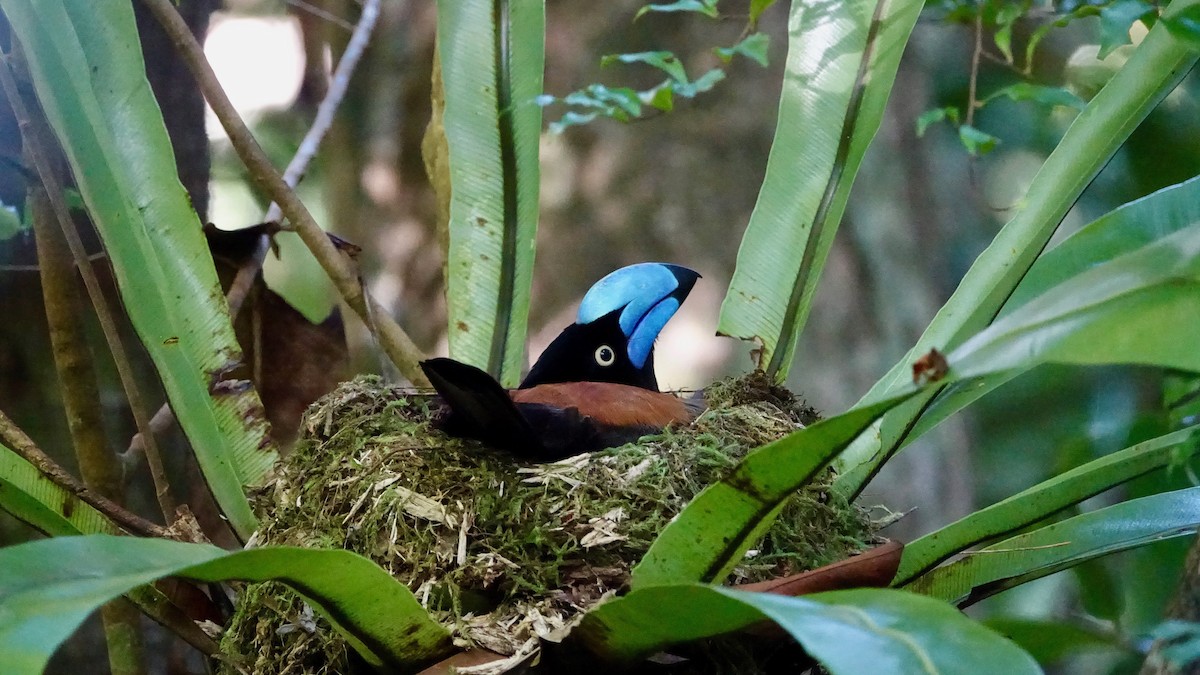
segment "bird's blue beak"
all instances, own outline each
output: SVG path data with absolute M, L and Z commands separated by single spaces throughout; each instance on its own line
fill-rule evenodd
M 639 263 L 619 269 L 607 275 L 591 287 L 581 302 L 576 323 L 587 324 L 620 309 L 619 325 L 628 342 L 627 352 L 630 360 L 637 368 L 643 367 L 661 330 L 678 309 L 693 287 L 700 274 L 688 268 L 664 263 Z

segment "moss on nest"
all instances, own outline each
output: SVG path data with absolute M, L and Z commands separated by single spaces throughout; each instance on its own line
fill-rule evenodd
M 454 631 L 456 643 L 511 654 L 530 638 L 554 629 L 627 584 L 630 570 L 665 526 L 700 490 L 724 476 L 749 450 L 779 438 L 816 419 L 816 412 L 758 374 L 714 384 L 704 392 L 710 408 L 691 424 L 622 447 L 543 465 L 526 464 L 474 442 L 450 438 L 430 426 L 438 410 L 434 399 L 382 385 L 377 378 L 359 378 L 315 403 L 306 414 L 302 439 L 277 468 L 275 478 L 254 496 L 262 523 L 257 544 L 344 548 L 369 556 L 414 591 L 421 602 Z M 341 672 L 349 658 L 343 641 L 296 597 L 275 585 L 251 586 L 238 604 L 238 611 L 222 643 L 224 651 L 259 673 Z M 734 582 L 751 582 L 803 571 L 858 553 L 874 539 L 868 515 L 828 493 L 826 477 L 796 492 L 769 533 L 734 573 Z

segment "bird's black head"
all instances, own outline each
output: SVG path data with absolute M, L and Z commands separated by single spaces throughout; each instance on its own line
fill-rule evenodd
M 694 286 L 699 274 L 685 267 L 658 263 L 642 263 L 617 270 L 600 280 L 587 293 L 581 303 L 576 323 L 568 327 L 546 348 L 520 386 L 524 389 L 542 384 L 581 381 L 610 382 L 657 390 L 653 361 L 653 342 Z
M 590 323 L 570 325 L 545 349 L 522 384 L 522 389 L 542 384 L 565 382 L 611 382 L 632 385 L 650 389 L 658 389 L 654 374 L 652 353 L 641 367 L 636 367 L 630 359 L 627 348 L 628 340 L 619 325 L 620 310 L 616 310 Z

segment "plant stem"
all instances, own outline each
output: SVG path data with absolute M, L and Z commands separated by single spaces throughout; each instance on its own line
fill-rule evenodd
M 965 125 L 973 126 L 975 112 L 978 107 L 977 98 L 977 84 L 980 58 L 982 51 L 982 7 L 977 12 L 974 22 L 974 41 L 971 59 L 968 89 L 968 99 L 965 116 Z
M 351 78 L 369 42 L 370 37 L 380 13 L 380 0 L 366 0 L 362 6 L 359 20 L 333 73 L 328 91 L 318 107 L 314 121 L 285 170 L 282 178 L 287 185 L 294 188 L 302 178 L 334 120 L 335 114 L 346 93 Z M 263 220 L 269 222 L 278 220 L 283 213 L 277 203 L 272 203 Z
M 334 121 L 335 114 L 345 96 L 351 78 L 367 46 L 380 12 L 380 0 L 366 0 L 362 8 L 359 20 L 335 69 L 327 92 L 319 105 L 314 120 L 281 178 L 291 188 L 295 188 L 302 178 Z M 269 237 L 263 234 L 259 241 L 252 259 L 239 269 L 227 293 L 231 319 L 235 319 L 266 257 L 269 247 Z M 278 203 L 273 201 L 264 216 L 263 222 L 276 222 L 284 214 Z
M 10 58 L 0 65 L 0 86 L 9 100 L 21 131 L 26 153 L 32 161 L 43 184 L 51 209 L 68 244 L 73 257 L 80 272 L 112 356 L 138 430 L 145 438 L 145 451 L 155 488 L 156 496 L 166 524 L 173 522 L 176 505 L 169 491 L 169 485 L 156 442 L 149 430 L 150 417 L 133 373 L 132 367 L 108 302 L 96 276 L 62 195 L 62 187 L 51 165 L 46 148 L 53 147 L 52 133 L 42 124 L 31 117 L 15 83 Z M 16 44 L 14 39 L 13 53 L 17 53 Z
M 42 290 L 54 360 L 64 407 L 80 472 L 87 486 L 120 506 L 124 503 L 120 465 L 104 438 L 103 417 L 91 353 L 81 326 L 82 306 L 77 288 L 74 267 L 66 242 L 54 222 L 54 216 L 45 191 L 39 184 L 29 190 L 28 200 L 37 249 Z M 100 611 L 107 643 L 110 668 L 114 675 L 138 675 L 145 673 L 139 613 L 129 602 L 119 599 L 105 604 Z
M 8 417 L 0 410 L 0 441 L 32 465 L 52 482 L 98 510 L 120 527 L 133 534 L 152 537 L 173 538 L 167 529 L 144 519 L 91 490 L 50 458 Z
M 101 606 L 100 613 L 105 634 L 110 668 L 112 675 L 143 675 L 147 672 L 144 663 L 144 647 L 140 629 L 141 613 L 137 607 L 123 597 L 119 597 Z
M 344 52 L 335 69 L 330 86 L 318 108 L 316 118 L 282 176 L 287 185 L 294 188 L 303 176 L 332 123 L 336 111 L 343 99 L 352 75 L 369 41 L 369 37 L 378 19 L 380 0 L 365 0 L 358 23 Z M 254 284 L 270 249 L 270 235 L 264 234 L 259 237 L 254 253 L 238 270 L 226 294 L 231 322 L 236 320 Z M 152 433 L 163 433 L 175 419 L 168 404 L 163 404 L 151 419 L 150 426 Z M 283 215 L 277 203 L 272 202 L 264 217 L 264 222 L 276 221 Z M 131 440 L 126 456 L 132 457 L 143 448 L 140 433 Z
M 389 358 L 404 376 L 417 386 L 428 386 L 428 381 L 417 365 L 424 355 L 384 308 L 366 294 L 358 274 L 351 263 L 330 240 L 295 193 L 287 184 L 262 150 L 224 92 L 204 55 L 201 47 L 169 0 L 143 0 L 173 42 L 196 79 L 203 94 L 224 128 L 232 144 L 257 186 L 276 203 L 332 281 L 344 300 L 369 327 Z

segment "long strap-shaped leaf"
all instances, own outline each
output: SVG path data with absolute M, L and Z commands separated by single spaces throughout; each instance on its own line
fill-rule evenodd
M 1094 460 L 1019 493 L 920 538 L 907 545 L 894 584 L 900 586 L 955 554 L 977 544 L 1020 529 L 1111 488 L 1190 456 L 1200 450 L 1200 426 L 1193 426 L 1130 447 Z
M 256 391 L 239 383 L 221 382 L 224 373 L 241 358 L 201 225 L 176 174 L 173 154 L 159 110 L 147 83 L 132 9 L 128 2 L 82 2 L 63 0 L 0 0 L 1 6 L 23 45 L 39 100 L 68 157 L 80 191 L 103 240 L 128 314 L 159 372 L 173 410 L 190 441 L 213 494 L 235 530 L 248 537 L 256 524 L 242 486 L 258 483 L 276 458 Z
M 905 384 L 912 362 L 932 348 L 947 351 L 987 325 L 1002 307 L 1074 202 L 1138 124 L 1177 84 L 1197 60 L 1197 54 L 1160 24 L 1153 28 L 1125 64 L 1076 119 L 1054 151 L 1030 183 L 1030 188 L 1017 213 L 975 262 L 953 294 L 909 353 L 872 387 L 862 400 L 877 400 Z M 930 391 L 889 414 L 870 432 L 858 439 L 834 464 L 842 472 L 834 487 L 849 497 L 857 494 L 896 450 L 935 393 Z M 1176 0 L 1167 10 L 1168 15 L 1179 15 L 1200 8 L 1200 0 Z
M 1033 658 L 1014 644 L 943 603 L 907 593 L 874 589 L 835 591 L 796 597 L 736 591 L 726 588 L 696 585 L 650 587 L 610 601 L 587 614 L 568 638 L 567 646 L 580 642 L 590 650 L 613 660 L 631 660 L 671 645 L 735 631 L 756 622 L 769 619 L 785 630 L 831 673 L 853 675 L 864 673 L 965 673 L 1007 675 L 1041 672 Z
M 1138 248 L 1200 221 L 1200 176 L 1126 204 L 1110 212 L 1076 232 L 1037 259 L 1003 307 L 1000 316 L 1004 316 L 1063 281 L 1091 267 Z M 904 443 L 920 437 L 949 417 L 1024 372 L 1015 370 L 948 387 L 939 394 L 916 422 Z
M 1004 316 L 949 355 L 954 375 L 946 383 L 963 380 L 982 378 L 982 387 L 995 386 L 1015 374 L 1046 362 L 1081 364 L 1120 363 L 1154 365 L 1200 372 L 1200 350 L 1177 336 L 1200 330 L 1200 223 L 1195 223 L 1142 248 L 1085 271 Z M 862 486 L 878 464 L 872 459 L 838 478 L 845 481 L 843 487 Z M 916 416 L 882 419 L 882 435 L 898 439 L 896 426 Z M 928 393 L 921 394 L 904 404 L 911 407 L 924 403 Z M 878 440 L 869 437 L 857 439 L 851 448 Z
M 839 451 L 884 412 L 906 398 L 900 397 L 827 419 L 753 451 L 723 480 L 703 490 L 657 538 L 632 573 L 631 583 L 634 588 L 685 582 L 721 582 L 773 522 L 779 507 L 788 496 L 822 470 Z
M 0 509 L 10 514 L 41 532 L 54 536 L 103 533 L 116 534 L 121 531 L 101 513 L 49 480 L 32 465 L 8 448 L 0 445 Z
M 41 673 L 54 650 L 101 604 L 133 588 L 170 575 L 210 582 L 229 580 L 282 581 L 301 593 L 345 636 L 350 644 L 372 665 L 410 671 L 452 649 L 447 631 L 431 620 L 409 590 L 369 560 L 348 551 L 289 548 L 264 548 L 231 553 L 212 546 L 150 539 L 96 535 L 84 537 L 59 537 L 0 550 L 0 649 L 7 673 Z
M 121 531 L 100 512 L 50 481 L 32 465 L 7 448 L 0 446 L 0 509 L 8 513 L 44 534 L 61 537 L 85 534 L 116 534 Z M 211 643 L 210 639 L 160 591 L 151 584 L 131 589 L 124 595 L 147 615 L 175 630 L 191 644 Z
M 1055 286 L 1097 265 L 1145 246 L 1200 221 L 1200 177 L 1194 177 L 1118 207 L 1077 231 L 1039 257 L 1005 303 L 998 316 L 1003 317 Z
M 720 581 L 771 522 L 776 507 L 864 428 L 887 410 L 910 404 L 943 384 L 1031 367 L 1040 363 L 1140 363 L 1200 371 L 1200 349 L 1177 336 L 1200 334 L 1200 227 L 1199 223 L 1075 277 L 995 323 L 949 356 L 950 369 L 941 382 L 917 392 L 910 384 L 895 397 L 851 410 L 751 452 L 727 478 L 705 490 L 662 532 L 633 574 L 633 587 L 691 581 Z
M 904 47 L 924 3 L 917 0 L 852 0 L 830 3 L 792 2 L 788 24 L 789 46 L 776 131 L 762 188 L 738 254 L 735 273 L 721 308 L 718 332 L 762 343 L 762 364 L 770 375 L 782 381 L 789 371 L 798 335 L 805 322 L 820 273 L 831 246 L 861 160 L 880 123 Z
M 1200 221 L 1156 242 L 1077 275 L 1002 318 L 952 352 L 948 358 L 957 378 L 975 377 L 1000 370 L 1026 368 L 1045 362 L 1084 364 L 1131 363 L 1200 371 L 1200 352 L 1191 341 L 1180 337 L 1200 333 Z
M 965 606 L 1012 587 L 1095 558 L 1165 539 L 1192 534 L 1200 527 L 1200 488 L 1190 488 L 1132 500 L 1084 514 L 999 542 L 919 577 L 904 588 Z
M 538 210 L 539 178 L 538 151 L 542 111 L 535 101 L 542 92 L 544 53 L 544 5 L 542 0 L 438 0 L 438 49 L 444 93 L 443 126 L 449 154 L 450 197 L 448 258 L 446 271 L 450 353 L 453 358 L 482 367 L 507 386 L 515 386 L 525 364 L 525 342 Z

